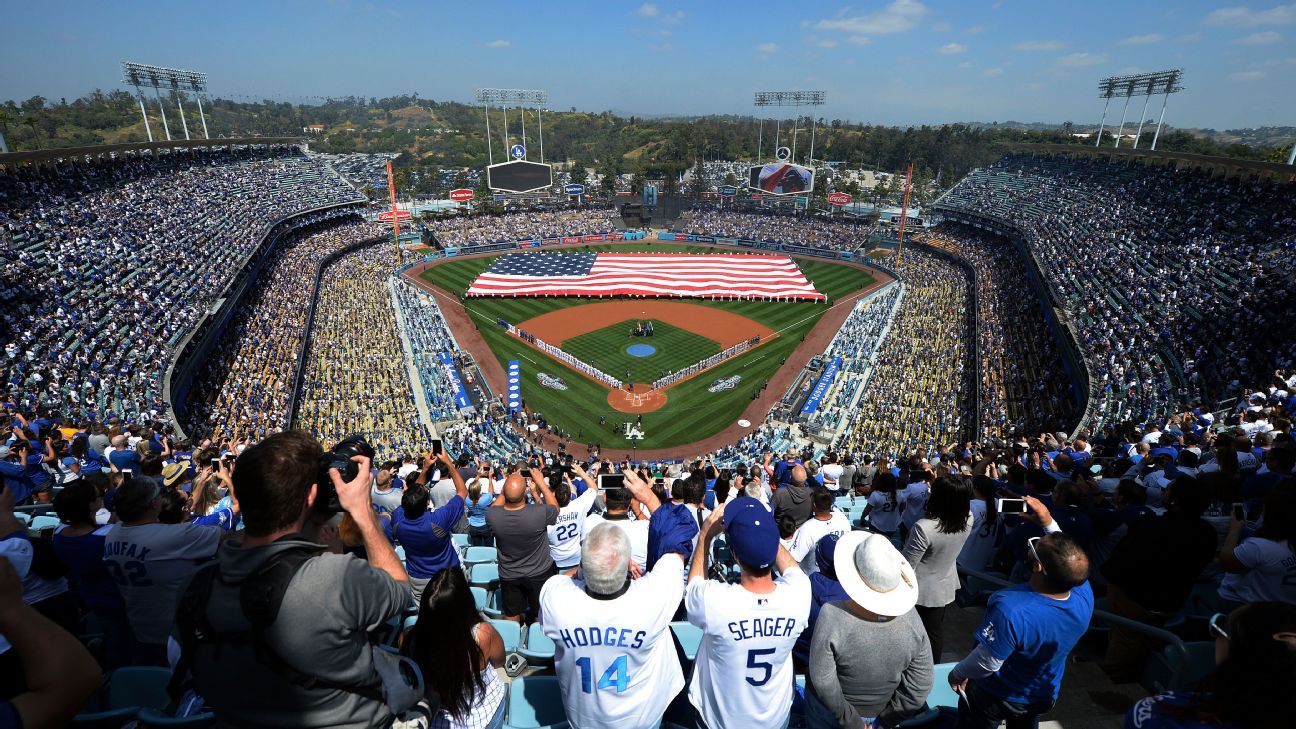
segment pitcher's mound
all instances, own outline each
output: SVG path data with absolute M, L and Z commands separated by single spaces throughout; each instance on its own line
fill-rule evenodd
M 635 385 L 634 390 L 629 392 L 623 387 L 619 389 L 610 390 L 607 397 L 609 405 L 617 411 L 629 413 L 641 413 L 654 411 L 660 409 L 667 403 L 668 397 L 664 392 L 651 390 L 648 385 Z

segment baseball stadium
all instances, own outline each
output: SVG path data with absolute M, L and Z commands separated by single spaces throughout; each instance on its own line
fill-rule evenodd
M 1295 7 L 1188 7 L 1166 15 L 1121 5 L 1122 32 L 1064 8 L 971 9 L 897 0 L 864 8 L 770 7 L 744 17 L 713 7 L 587 5 L 556 26 L 534 8 L 418 7 L 400 2 L 230 8 L 248 28 L 171 7 L 14 7 L 13 73 L 0 86 L 0 329 L 6 435 L 0 465 L 0 727 L 744 728 L 748 727 L 1266 729 L 1292 726 L 1296 670 L 1296 133 L 1290 64 L 1272 55 L 1296 21 Z M 388 39 L 365 31 L 394 23 L 437 38 L 454 71 L 404 79 Z M 865 92 L 840 80 L 855 63 L 906 78 Z M 536 36 L 487 30 L 523 18 Z M 412 46 L 406 61 L 446 63 Z M 764 35 L 762 15 L 794 34 Z M 1044 122 L 946 122 L 1044 117 Z

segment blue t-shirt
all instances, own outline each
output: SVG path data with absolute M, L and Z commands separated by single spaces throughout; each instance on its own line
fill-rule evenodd
M 486 526 L 486 512 L 493 503 L 495 498 L 492 494 L 483 492 L 477 500 L 468 507 L 468 524 L 470 527 L 481 528 Z
M 194 518 L 191 523 L 200 525 L 220 527 L 223 531 L 229 531 L 235 528 L 239 520 L 239 515 L 234 514 L 231 508 L 218 508 L 208 515 Z
M 979 686 L 998 698 L 1017 703 L 1056 700 L 1064 673 L 1067 656 L 1088 628 L 1095 602 L 1088 582 L 1072 589 L 1067 600 L 1056 600 L 1037 593 L 1026 583 L 999 590 L 990 597 L 985 618 L 975 635 L 976 640 L 987 648 L 993 656 L 1004 662 L 998 672 L 979 681 Z
M 1199 699 L 1199 695 L 1192 693 L 1173 693 L 1173 692 L 1144 698 L 1135 703 L 1126 715 L 1124 725 L 1125 729 L 1238 729 L 1238 725 L 1233 722 L 1220 722 L 1208 720 L 1199 721 L 1189 717 L 1167 715 L 1166 709 L 1171 707 L 1181 709 L 1186 708 Z
M 389 539 L 402 545 L 405 552 L 407 571 L 410 577 L 422 579 L 431 578 L 444 569 L 460 565 L 459 555 L 451 537 L 451 530 L 459 521 L 465 510 L 464 499 L 456 494 L 446 505 L 438 509 L 430 510 L 413 520 L 406 518 L 403 507 L 397 508 L 385 526 Z M 438 537 L 432 530 L 433 525 L 440 527 L 444 537 Z
M 133 449 L 119 449 L 111 452 L 108 457 L 112 465 L 119 471 L 131 470 L 134 475 L 139 475 L 141 470 L 141 460 L 139 454 Z
M 56 529 L 52 542 L 53 551 L 68 570 L 67 577 L 71 588 L 91 609 L 108 610 L 125 610 L 120 590 L 108 571 L 104 556 L 104 543 L 112 525 L 105 525 L 88 534 L 74 537 L 63 535 L 64 526 Z
M 810 575 L 811 595 L 812 599 L 806 629 L 802 631 L 793 648 L 793 655 L 802 660 L 809 662 L 810 658 L 810 652 L 815 624 L 823 606 L 827 603 L 851 599 L 839 582 L 820 572 Z

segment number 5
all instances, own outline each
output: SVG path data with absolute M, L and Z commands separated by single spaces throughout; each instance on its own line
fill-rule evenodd
M 759 669 L 764 671 L 763 675 L 760 679 L 755 679 L 749 676 L 745 679 L 751 686 L 763 686 L 771 679 L 773 667 L 771 663 L 756 660 L 758 656 L 766 656 L 773 655 L 777 650 L 773 648 L 766 649 L 753 649 L 748 651 L 747 667 L 750 669 Z

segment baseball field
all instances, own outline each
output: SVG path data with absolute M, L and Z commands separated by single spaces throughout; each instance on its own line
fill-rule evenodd
M 622 424 L 640 419 L 644 438 L 636 444 L 641 449 L 662 449 L 702 440 L 733 424 L 753 400 L 753 394 L 769 380 L 829 308 L 822 303 L 796 302 L 559 298 L 492 298 L 466 300 L 465 310 L 500 364 L 517 359 L 522 365 L 522 395 L 528 408 L 541 413 L 550 423 L 568 432 L 575 441 L 621 449 L 632 445 L 624 437 Z M 617 378 L 634 382 L 636 394 L 650 390 L 648 384 L 667 372 L 682 369 L 737 343 L 760 334 L 760 345 L 660 392 L 634 398 L 591 379 L 509 334 L 497 323 L 501 318 Z M 866 270 L 833 262 L 798 259 L 805 276 L 835 304 L 875 282 Z M 422 280 L 459 297 L 498 256 L 441 261 L 419 274 Z M 589 251 L 716 252 L 711 248 L 664 243 L 582 247 Z M 630 335 L 639 322 L 653 322 L 653 336 Z

